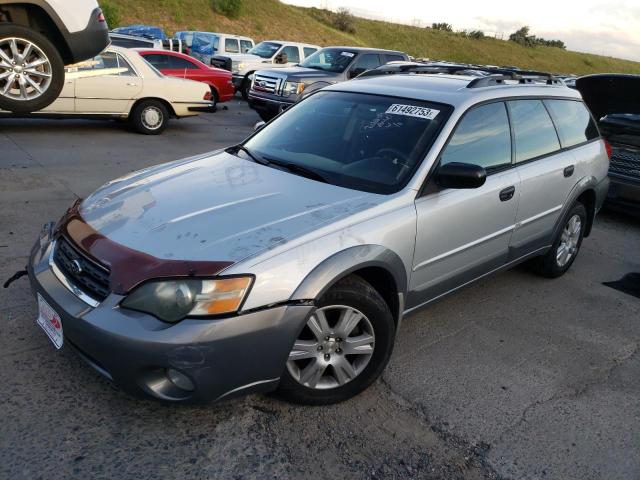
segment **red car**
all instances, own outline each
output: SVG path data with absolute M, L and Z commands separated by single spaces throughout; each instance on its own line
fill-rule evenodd
M 225 102 L 231 100 L 235 94 L 235 90 L 232 81 L 232 73 L 226 70 L 210 67 L 199 61 L 187 55 L 180 53 L 171 51 L 155 49 L 136 49 L 138 53 L 163 74 L 169 76 L 188 79 L 205 83 L 210 86 L 213 96 L 212 100 L 214 103 L 221 102 Z

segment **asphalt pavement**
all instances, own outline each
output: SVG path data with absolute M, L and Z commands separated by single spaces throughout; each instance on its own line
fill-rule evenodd
M 521 267 L 481 281 L 406 318 L 399 330 L 393 359 L 382 378 L 360 396 L 339 405 L 313 408 L 290 405 L 271 396 L 256 395 L 212 405 L 175 405 L 126 395 L 83 363 L 73 352 L 57 351 L 36 324 L 36 305 L 25 278 L 0 293 L 0 478 L 25 479 L 112 478 L 241 479 L 290 478 L 382 478 L 471 479 L 494 478 L 582 480 L 586 479 L 640 479 L 640 299 L 601 284 L 640 270 L 640 222 L 603 211 L 571 270 L 559 280 L 545 280 Z M 106 181 L 138 169 L 234 144 L 249 134 L 258 117 L 237 99 L 218 112 L 173 122 L 162 136 L 148 137 L 131 132 L 126 123 L 79 120 L 0 119 L 0 282 L 24 267 L 30 247 L 44 222 L 58 219 L 75 198 L 84 197 Z

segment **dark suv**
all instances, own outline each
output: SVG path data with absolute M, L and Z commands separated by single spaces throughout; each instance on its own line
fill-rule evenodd
M 576 87 L 598 122 L 602 135 L 609 141 L 612 150 L 609 173 L 611 184 L 607 199 L 607 205 L 640 216 L 640 75 L 614 74 L 600 74 L 583 77 L 576 80 Z
M 353 47 L 327 47 L 316 52 L 299 65 L 291 68 L 262 70 L 255 72 L 248 98 L 250 107 L 257 111 L 263 120 L 268 121 L 310 93 L 330 85 L 352 79 L 366 71 L 394 61 L 409 61 L 407 53 L 387 50 Z

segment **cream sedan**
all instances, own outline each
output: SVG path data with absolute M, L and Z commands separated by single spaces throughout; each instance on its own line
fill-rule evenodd
M 149 135 L 160 134 L 166 127 L 170 118 L 180 118 L 194 115 L 213 107 L 209 86 L 199 82 L 164 76 L 134 50 L 111 46 L 93 59 L 68 67 L 64 86 L 59 98 L 48 107 L 29 116 L 62 118 L 79 117 L 127 119 L 138 132 Z

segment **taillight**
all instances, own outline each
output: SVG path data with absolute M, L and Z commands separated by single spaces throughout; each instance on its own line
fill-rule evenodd
M 212 95 L 211 91 L 207 91 L 209 92 L 206 92 L 203 98 L 206 101 L 210 101 L 212 99 Z
M 610 160 L 612 156 L 612 148 L 610 143 L 605 139 L 603 139 L 607 155 Z
M 99 23 L 103 23 L 106 22 L 106 19 L 103 12 L 101 10 L 98 15 L 97 19 Z

